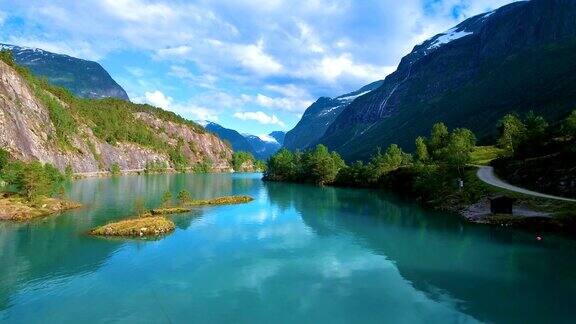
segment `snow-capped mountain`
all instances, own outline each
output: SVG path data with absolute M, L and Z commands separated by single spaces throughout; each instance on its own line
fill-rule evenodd
M 0 50 L 7 50 L 11 51 L 14 58 L 17 63 L 30 69 L 33 74 L 45 77 L 52 83 L 58 86 L 64 87 L 76 95 L 87 98 L 95 98 L 114 97 L 128 100 L 128 96 L 123 88 L 117 83 L 112 78 L 104 68 L 96 62 L 84 60 L 65 55 L 53 53 L 37 48 L 22 47 L 14 45 L 0 44 Z
M 377 81 L 361 88 L 361 89 L 335 98 L 321 97 L 306 110 L 298 124 L 290 131 L 286 135 L 283 146 L 291 150 L 303 150 L 316 143 L 323 135 L 326 130 L 329 126 L 347 106 L 357 98 L 367 94 L 381 86 L 383 81 Z

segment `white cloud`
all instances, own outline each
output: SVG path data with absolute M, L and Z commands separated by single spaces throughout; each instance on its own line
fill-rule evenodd
M 146 102 L 154 106 L 159 107 L 163 109 L 168 109 L 171 107 L 173 100 L 171 97 L 167 96 L 159 90 L 154 90 L 156 91 L 149 92 L 145 92 L 145 98 Z
M 261 111 L 257 111 L 255 112 L 236 112 L 233 116 L 241 120 L 251 120 L 256 121 L 263 124 L 277 125 L 284 128 L 286 125 L 274 115 L 269 115 Z
M 187 116 L 193 120 L 207 120 L 215 122 L 219 120 L 218 116 L 212 109 L 192 104 L 188 105 L 178 105 L 174 106 L 171 110 L 183 116 Z
M 261 94 L 257 94 L 253 99 L 254 102 L 263 107 L 276 109 L 294 112 L 303 112 L 307 107 L 311 105 L 313 101 L 304 99 L 284 97 L 280 97 L 274 98 Z
M 264 40 L 259 40 L 256 44 L 242 45 L 237 44 L 231 45 L 229 49 L 236 60 L 244 67 L 260 75 L 267 75 L 276 74 L 282 71 L 283 67 L 278 61 L 264 51 Z
M 304 67 L 295 73 L 299 76 L 313 78 L 320 78 L 325 80 L 328 82 L 335 82 L 342 78 L 353 78 L 367 82 L 383 79 L 395 70 L 396 66 L 377 66 L 369 64 L 356 63 L 350 53 L 345 53 L 339 56 L 326 56 L 319 60 L 312 62 L 312 64 Z

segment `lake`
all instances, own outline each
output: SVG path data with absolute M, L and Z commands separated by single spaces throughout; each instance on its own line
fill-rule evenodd
M 502 323 L 572 323 L 576 314 L 576 243 L 561 237 L 544 233 L 544 241 L 536 241 L 533 233 L 468 224 L 454 215 L 426 210 L 411 202 L 377 191 L 262 182 L 259 174 L 226 174 L 198 175 L 178 174 L 78 180 L 68 186 L 68 197 L 86 204 L 84 208 L 30 224 L 0 223 L 0 321 L 11 323 L 76 323 L 80 322 L 171 323 L 469 323 L 481 322 Z M 163 192 L 170 190 L 176 196 L 181 189 L 189 190 L 194 198 L 209 198 L 226 195 L 251 195 L 256 199 L 250 204 L 196 208 L 191 213 L 173 216 L 178 229 L 163 240 L 150 241 L 93 238 L 86 235 L 87 230 L 115 219 L 131 216 L 135 199 L 144 198 L 150 208 L 158 205 Z

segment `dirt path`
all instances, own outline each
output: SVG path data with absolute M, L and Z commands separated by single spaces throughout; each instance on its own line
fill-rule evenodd
M 515 192 L 524 194 L 536 197 L 545 198 L 564 201 L 572 202 L 576 202 L 576 199 L 573 199 L 545 194 L 529 190 L 515 186 L 505 182 L 500 179 L 495 175 L 493 167 L 487 166 L 478 166 L 478 170 L 477 175 L 480 180 L 490 185 L 508 190 Z

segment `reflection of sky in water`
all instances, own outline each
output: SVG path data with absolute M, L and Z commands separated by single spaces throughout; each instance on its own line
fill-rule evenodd
M 90 204 L 83 210 L 28 226 L 0 226 L 1 266 L 8 270 L 0 282 L 0 320 L 12 322 L 169 322 L 384 322 L 403 323 L 502 322 L 516 317 L 514 309 L 520 303 L 527 303 L 541 283 L 550 286 L 552 281 L 529 261 L 538 256 L 549 265 L 571 255 L 573 251 L 558 251 L 528 244 L 524 233 L 508 232 L 504 238 L 485 228 L 471 227 L 448 215 L 424 212 L 413 205 L 369 191 L 261 183 L 256 176 L 243 175 L 193 176 L 166 176 L 87 180 L 73 185 L 71 196 Z M 251 204 L 200 208 L 189 215 L 176 216 L 178 228 L 174 234 L 160 241 L 131 241 L 94 239 L 83 234 L 87 229 L 108 219 L 126 216 L 136 197 L 144 197 L 153 206 L 167 187 L 175 193 L 186 187 L 196 198 L 232 194 L 249 194 L 257 199 Z M 551 299 L 541 298 L 539 313 L 561 319 L 566 312 L 546 312 Z M 571 291 L 572 281 L 565 277 L 554 298 Z M 509 307 L 511 311 L 502 310 L 498 305 Z M 518 295 L 514 301 L 507 294 Z M 537 282 L 533 287 L 525 282 Z

